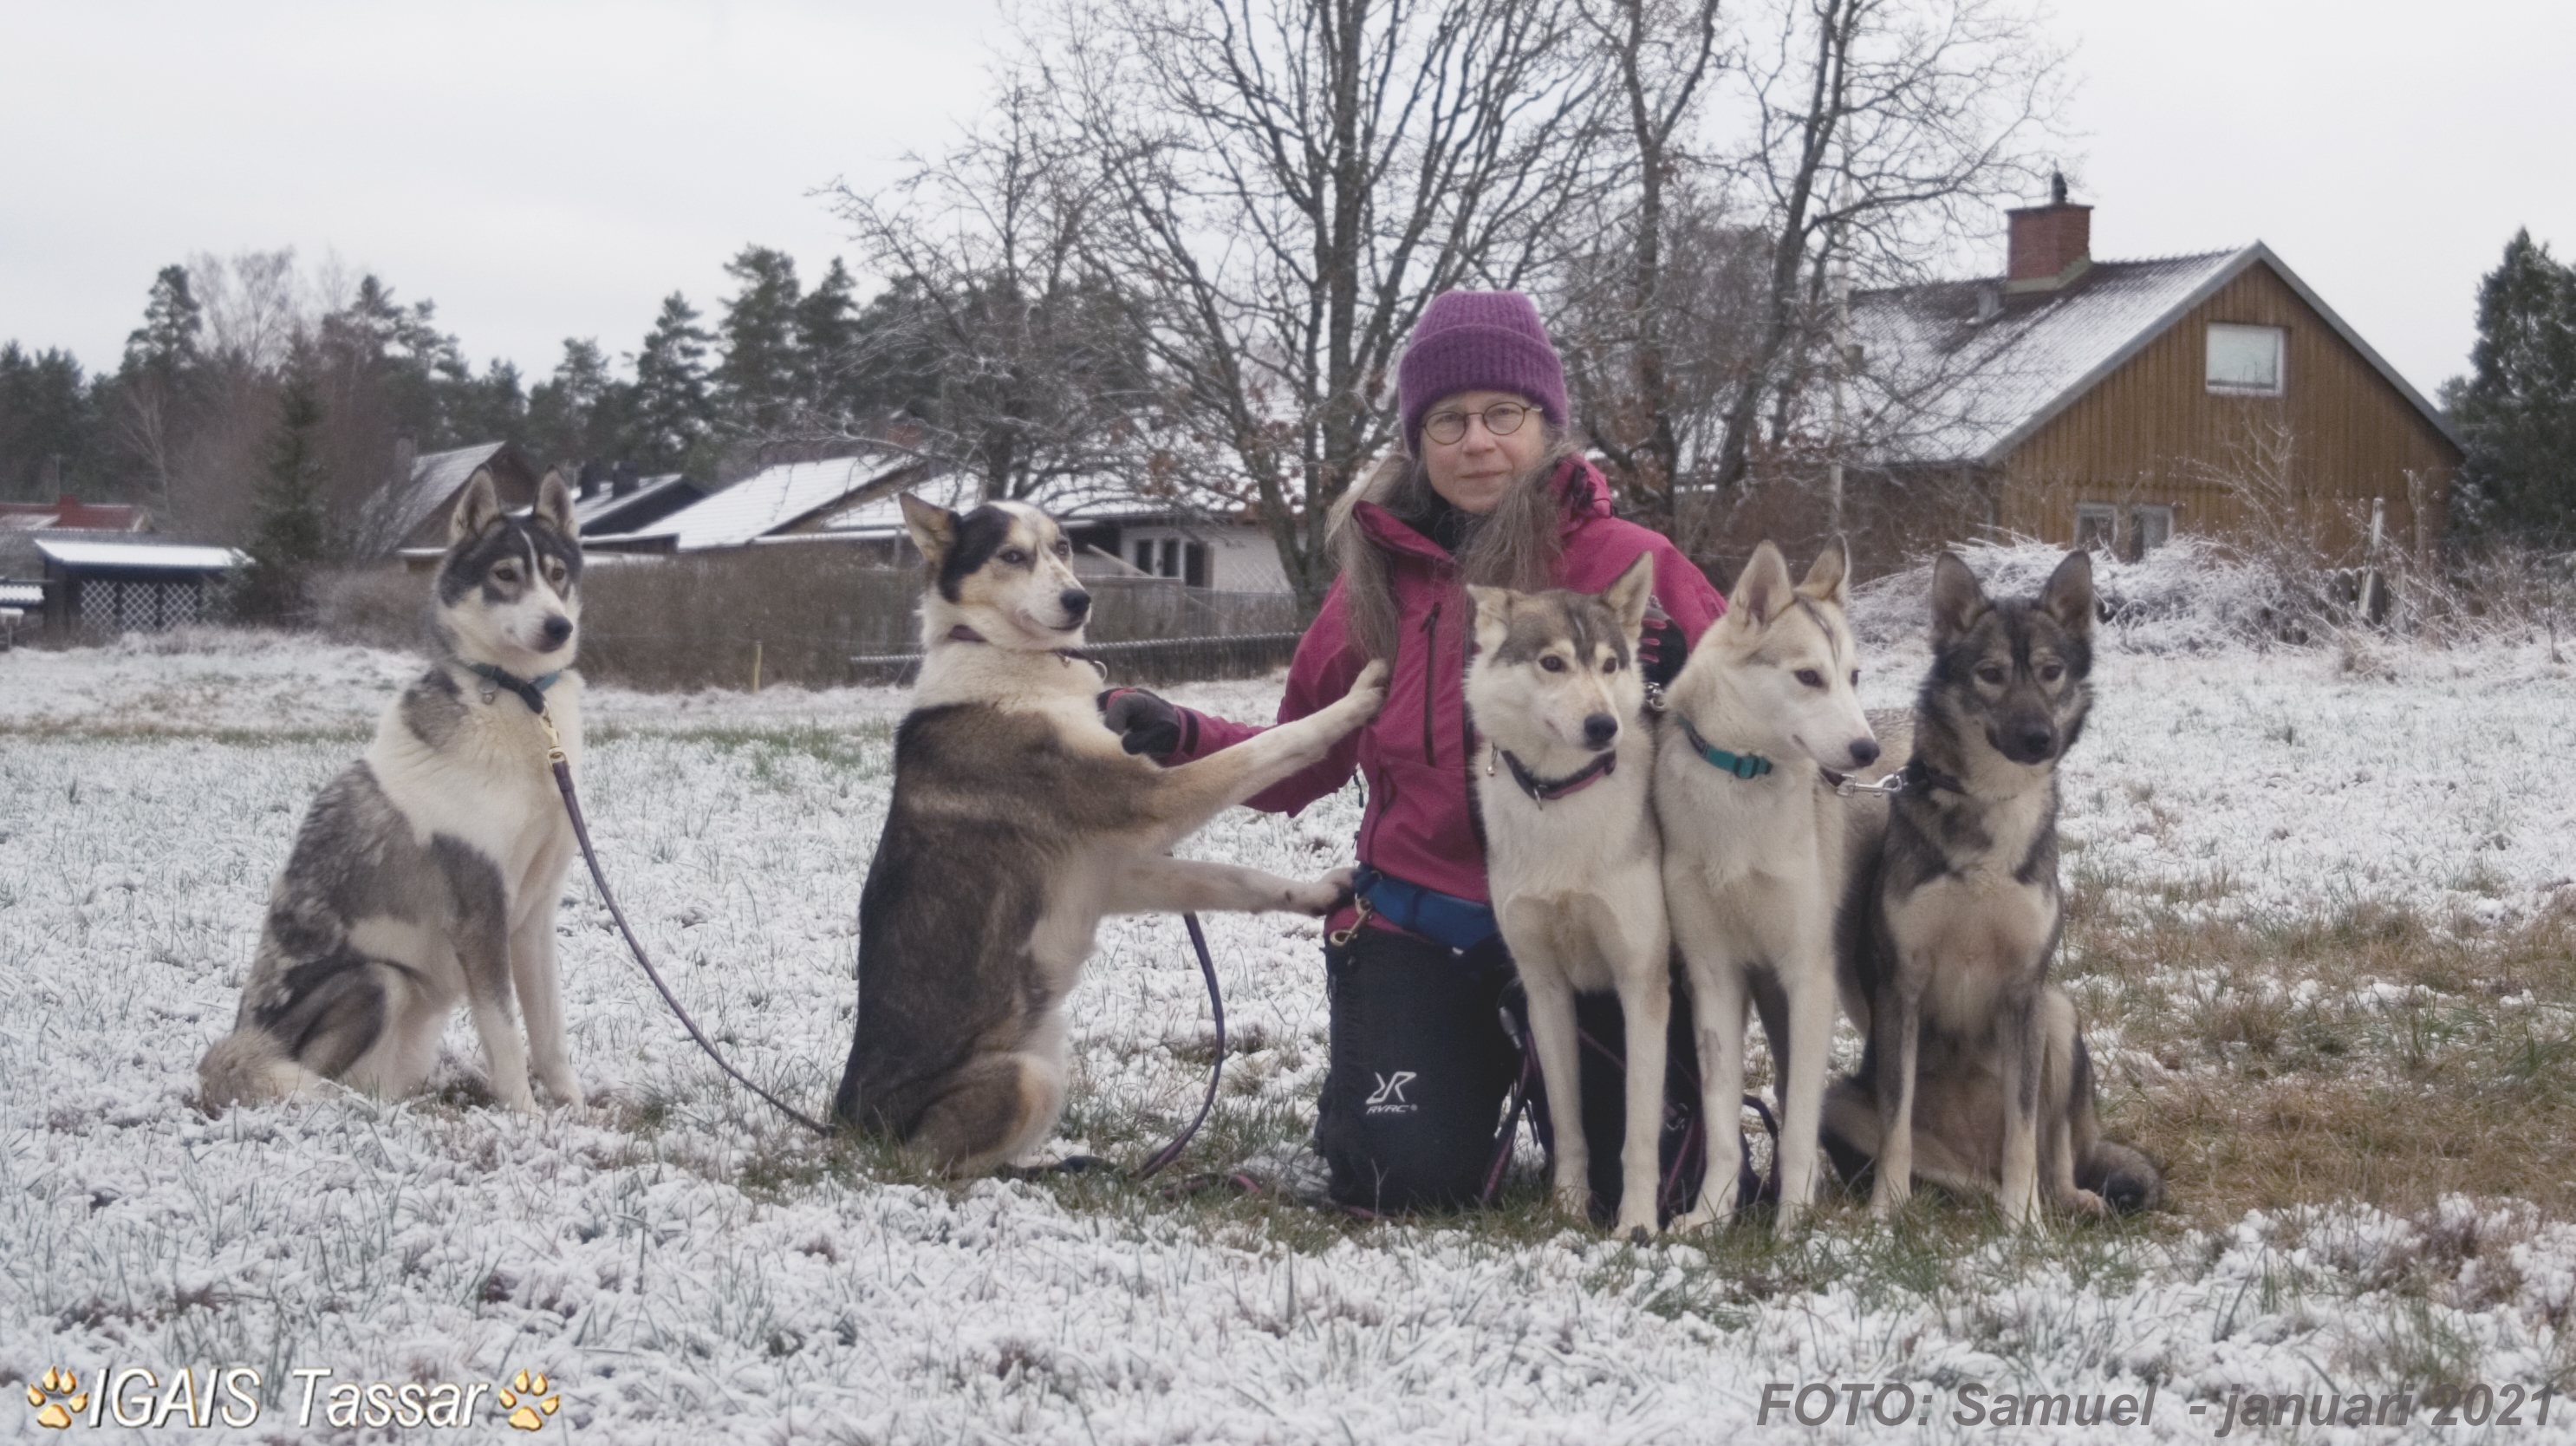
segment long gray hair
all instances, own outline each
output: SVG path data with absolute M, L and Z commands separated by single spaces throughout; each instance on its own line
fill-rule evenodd
M 1408 522 L 1431 515 L 1438 500 L 1421 459 L 1400 452 L 1391 455 L 1334 503 L 1327 538 L 1342 576 L 1348 635 L 1373 660 L 1394 657 L 1401 622 L 1386 550 L 1368 536 L 1354 514 L 1359 502 L 1373 502 Z M 1550 426 L 1547 447 L 1536 464 L 1512 482 L 1491 512 L 1462 515 L 1467 530 L 1457 552 L 1461 583 L 1535 591 L 1553 587 L 1562 551 L 1561 498 L 1547 484 L 1561 463 L 1581 450 L 1565 431 Z

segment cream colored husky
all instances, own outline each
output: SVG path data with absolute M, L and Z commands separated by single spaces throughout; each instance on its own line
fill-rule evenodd
M 1815 1188 L 1821 1110 L 1836 1009 L 1835 927 L 1844 891 L 1846 810 L 1819 771 L 1847 774 L 1872 766 L 1881 752 L 1854 692 L 1858 671 L 1855 639 L 1845 617 L 1848 553 L 1838 538 L 1794 587 L 1780 550 L 1767 541 L 1758 546 L 1737 582 L 1725 614 L 1707 630 L 1667 690 L 1652 796 L 1663 839 L 1662 878 L 1671 931 L 1689 971 L 1711 1165 L 1697 1203 L 1673 1223 L 1682 1230 L 1725 1221 L 1735 1206 L 1735 1174 L 1714 1166 L 1739 1158 L 1747 1002 L 1757 1006 L 1773 1055 L 1780 1114 L 1778 1229 L 1792 1230 L 1809 1209 Z
M 1477 650 L 1466 679 L 1465 698 L 1485 751 L 1476 778 L 1493 908 L 1528 997 L 1530 1027 L 1554 1121 L 1553 1202 L 1579 1218 L 1589 1211 L 1588 1150 L 1583 1131 L 1575 992 L 1616 989 L 1624 1015 L 1627 1087 L 1616 1234 L 1658 1230 L 1657 1182 L 1671 991 L 1670 956 L 1653 815 L 1645 796 L 1653 772 L 1654 740 L 1645 718 L 1645 686 L 1634 660 L 1652 583 L 1653 560 L 1642 556 L 1598 595 L 1472 587 Z

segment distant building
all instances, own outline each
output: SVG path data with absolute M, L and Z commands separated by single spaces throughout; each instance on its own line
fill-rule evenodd
M 584 537 L 627 534 L 643 530 L 704 499 L 708 492 L 679 472 L 640 477 L 633 462 L 613 464 L 584 463 L 576 487 L 575 510 L 578 529 Z
M 584 526 L 584 547 L 597 551 L 681 555 L 807 537 L 829 516 L 864 498 L 891 494 L 929 474 L 930 466 L 908 452 L 872 451 L 846 457 L 775 465 L 639 527 L 619 532 Z
M 533 505 L 541 477 L 514 445 L 503 440 L 414 457 L 408 440 L 398 445 L 393 480 L 361 513 L 360 528 L 370 559 L 398 554 L 417 567 L 429 564 L 446 551 L 451 514 L 464 489 L 477 471 L 490 470 L 503 508 L 515 510 Z
M 151 536 L 149 514 L 134 505 L 85 503 L 66 495 L 54 503 L 0 503 L 0 608 L 41 617 L 49 630 L 78 626 L 109 633 L 158 630 L 208 619 L 215 613 L 225 576 L 248 560 L 234 549 L 192 545 Z
M 1190 587 L 1239 592 L 1282 593 L 1290 592 L 1272 537 L 1225 498 L 1194 494 L 1184 500 L 1144 497 L 1102 479 L 1063 479 L 1029 500 L 1057 519 L 1076 548 L 1075 569 L 1082 576 L 1166 577 Z M 917 561 L 894 490 L 869 497 L 819 521 L 809 536 L 846 540 L 871 549 L 887 564 Z M 956 510 L 971 510 L 980 495 L 977 479 L 950 472 L 911 489 L 926 499 Z
M 1952 531 L 1986 528 L 2135 555 L 2180 531 L 2235 531 L 2276 524 L 2286 507 L 2333 547 L 2357 544 L 2376 506 L 2395 545 L 2414 545 L 2439 535 L 2461 449 L 2441 414 L 2267 246 L 2142 261 L 2097 261 L 2090 255 L 2090 207 L 2066 202 L 2061 184 L 2051 204 L 2012 211 L 2005 276 L 1854 293 L 1848 314 L 1860 444 L 1855 487 L 1888 486 L 1950 500 Z M 2275 495 L 2256 505 L 2240 483 L 2267 469 Z M 1918 515 L 1906 527 L 1920 547 L 1934 521 Z

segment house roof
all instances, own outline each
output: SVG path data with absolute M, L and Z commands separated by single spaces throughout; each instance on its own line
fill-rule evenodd
M 587 539 L 593 543 L 668 538 L 680 552 L 746 545 L 763 536 L 805 520 L 876 485 L 890 482 L 918 462 L 910 453 L 874 452 L 850 457 L 777 465 L 736 483 L 637 532 Z
M 1174 519 L 1235 521 L 1243 509 L 1222 494 L 1189 488 L 1176 498 L 1139 495 L 1123 477 L 1094 475 L 1056 478 L 1023 500 L 1065 523 L 1122 522 Z M 818 535 L 870 539 L 901 535 L 905 530 L 896 490 L 870 496 L 825 518 L 818 529 Z M 962 472 L 946 472 L 904 489 L 952 510 L 971 510 L 980 500 L 980 479 Z
M 603 483 L 592 497 L 575 499 L 575 515 L 578 529 L 586 534 L 593 532 L 608 534 L 618 530 L 619 514 L 660 502 L 675 491 L 694 488 L 684 474 L 677 472 L 641 478 L 633 490 L 622 495 L 614 493 L 610 485 Z
M 511 447 L 505 440 L 423 455 L 415 460 L 410 476 L 378 495 L 370 520 L 372 532 L 388 547 L 397 546 L 454 497 L 479 468 L 491 464 Z
M 0 607 L 31 609 L 43 607 L 45 599 L 45 589 L 43 584 L 30 582 L 0 582 Z
M 148 522 L 142 507 L 118 504 L 89 504 L 67 494 L 52 502 L 0 502 L 0 528 L 16 530 L 71 530 L 133 532 L 144 530 Z
M 2000 464 L 2008 454 L 2224 286 L 2256 264 L 2266 265 L 2439 431 L 2458 442 L 2441 414 L 2262 242 L 2241 249 L 2143 261 L 2099 261 L 2063 290 L 2012 295 L 1998 277 L 1855 293 L 1851 302 L 1851 335 L 1862 351 L 1858 386 L 1865 434 L 1879 437 L 1873 460 L 1883 465 Z
M 236 549 L 209 546 L 169 545 L 134 542 L 99 542 L 48 538 L 37 541 L 37 549 L 47 560 L 69 567 L 198 572 L 221 571 L 248 564 L 248 557 Z

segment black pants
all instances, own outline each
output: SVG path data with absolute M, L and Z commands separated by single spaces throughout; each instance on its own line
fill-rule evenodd
M 1348 947 L 1326 947 L 1331 1057 L 1319 1107 L 1315 1145 L 1330 1167 L 1335 1200 L 1381 1212 L 1470 1204 L 1478 1200 L 1498 1151 L 1504 1103 L 1522 1068 L 1526 1015 L 1509 956 L 1498 937 L 1462 955 L 1422 938 L 1363 928 Z M 1597 1045 L 1582 1049 L 1583 1131 L 1591 1149 L 1592 1212 L 1602 1222 L 1614 1217 L 1619 1202 L 1625 1105 L 1621 1011 L 1615 995 L 1578 995 L 1577 1024 Z M 1702 1132 L 1693 1128 L 1699 1095 L 1688 1000 L 1677 997 L 1672 1013 L 1660 1179 L 1682 1174 L 1673 1198 L 1690 1199 L 1699 1187 Z M 1531 1106 L 1542 1145 L 1552 1137 L 1543 1094 L 1533 1083 Z

